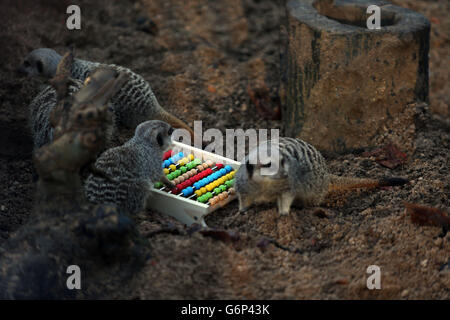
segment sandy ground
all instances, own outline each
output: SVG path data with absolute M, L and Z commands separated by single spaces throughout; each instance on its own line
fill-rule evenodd
M 149 238 L 151 257 L 141 271 L 121 290 L 105 294 L 105 298 L 146 299 L 221 299 L 225 298 L 270 299 L 354 299 L 365 298 L 450 299 L 450 234 L 444 235 L 439 227 L 414 225 L 405 213 L 404 202 L 419 203 L 448 211 L 450 200 L 449 157 L 450 139 L 449 128 L 441 120 L 449 117 L 449 74 L 450 58 L 449 23 L 450 3 L 446 1 L 397 0 L 396 3 L 423 13 L 432 22 L 430 61 L 430 116 L 421 121 L 414 143 L 416 151 L 408 153 L 407 163 L 392 170 L 381 166 L 372 158 L 361 154 L 327 155 L 327 160 L 333 173 L 362 177 L 403 176 L 411 179 L 411 184 L 401 188 L 359 192 L 331 199 L 321 208 L 302 209 L 294 208 L 288 217 L 279 217 L 273 206 L 257 206 L 244 215 L 238 215 L 236 201 L 206 218 L 209 226 L 234 232 L 238 235 L 230 241 L 217 240 L 186 229 L 176 221 L 155 212 L 143 212 L 137 221 L 140 231 Z M 32 142 L 27 124 L 27 106 L 39 89 L 39 81 L 20 78 L 14 71 L 26 54 L 36 47 L 52 47 L 63 53 L 73 43 L 77 57 L 127 66 L 148 79 L 161 105 L 192 125 L 194 120 L 203 120 L 203 128 L 281 128 L 277 116 L 277 98 L 279 51 L 279 24 L 284 14 L 283 1 L 255 0 L 208 1 L 202 0 L 82 1 L 82 31 L 65 30 L 65 10 L 70 1 L 23 1 L 3 0 L 0 6 L 0 59 L 0 94 L 2 111 L 0 115 L 0 245 L 28 220 L 32 206 L 35 188 L 31 150 Z M 366 287 L 366 267 L 374 264 L 380 266 L 382 273 L 382 290 L 369 291 Z M 260 110 L 250 98 L 247 87 L 263 93 L 266 109 Z M 168 226 L 178 232 L 152 233 Z

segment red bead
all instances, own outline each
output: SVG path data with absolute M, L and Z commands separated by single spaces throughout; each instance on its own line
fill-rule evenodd
M 176 194 L 180 193 L 181 190 L 180 190 L 178 186 L 176 187 L 175 188 L 171 190 L 172 194 Z
M 170 151 L 165 152 L 163 156 L 163 161 L 166 160 L 171 157 L 172 150 L 168 150 Z
M 224 165 L 219 163 L 217 163 L 216 166 L 219 170 L 220 169 L 224 167 Z

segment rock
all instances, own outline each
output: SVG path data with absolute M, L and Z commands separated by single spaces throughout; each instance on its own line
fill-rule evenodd
M 412 140 L 411 128 L 414 128 L 415 107 L 410 103 L 428 102 L 428 60 L 430 23 L 425 17 L 410 10 L 392 5 L 385 1 L 373 0 L 334 0 L 292 0 L 287 3 L 287 26 L 288 40 L 281 64 L 282 81 L 279 95 L 286 95 L 280 100 L 285 101 L 282 111 L 282 119 L 285 129 L 285 134 L 293 137 L 297 136 L 311 143 L 320 149 L 336 152 L 341 152 L 363 147 L 374 146 L 379 143 L 378 139 L 393 136 L 397 138 L 399 143 L 405 143 L 402 139 Z M 365 11 L 369 5 L 378 5 L 381 9 L 381 30 L 369 30 L 366 26 L 366 21 L 369 16 Z

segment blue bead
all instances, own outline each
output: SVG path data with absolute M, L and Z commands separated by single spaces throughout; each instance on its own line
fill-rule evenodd
M 225 169 L 228 174 L 231 170 L 232 172 L 232 167 L 230 165 L 226 165 L 228 166 L 225 166 Z
M 224 175 L 228 172 L 224 169 L 226 168 L 222 168 L 219 172 L 220 172 L 222 177 Z
M 184 156 L 183 152 L 179 152 L 178 155 L 179 158 L 182 158 Z
M 168 167 L 171 163 L 169 160 L 165 160 L 164 163 L 164 167 Z
M 198 190 L 200 187 L 199 186 L 199 182 L 196 182 L 193 184 L 195 188 L 196 189 Z
M 183 188 L 182 192 L 184 196 L 188 196 L 192 194 L 193 193 L 193 189 L 192 187 L 188 187 L 184 189 Z

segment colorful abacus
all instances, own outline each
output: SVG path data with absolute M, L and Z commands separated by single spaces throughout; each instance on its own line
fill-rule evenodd
M 230 195 L 234 194 L 233 186 L 234 182 L 233 178 L 236 171 L 229 165 L 224 166 L 222 163 L 215 163 L 211 160 L 207 160 L 203 162 L 192 154 L 185 156 L 181 151 L 171 158 L 171 150 L 165 153 L 162 166 L 167 178 L 175 184 L 175 188 L 169 191 L 169 193 L 185 197 L 203 203 L 214 205 L 225 199 Z M 162 182 L 156 182 L 154 187 L 162 191 L 168 190 L 164 186 Z
M 204 217 L 213 211 L 225 205 L 236 197 L 234 187 L 234 174 L 239 169 L 240 163 L 217 155 L 176 142 L 173 142 L 174 146 L 185 152 L 174 153 L 170 150 L 164 154 L 162 164 L 163 172 L 169 181 L 173 182 L 175 188 L 168 188 L 161 182 L 155 183 L 152 195 L 147 202 L 149 207 L 172 216 L 186 224 L 199 223 L 205 226 Z

